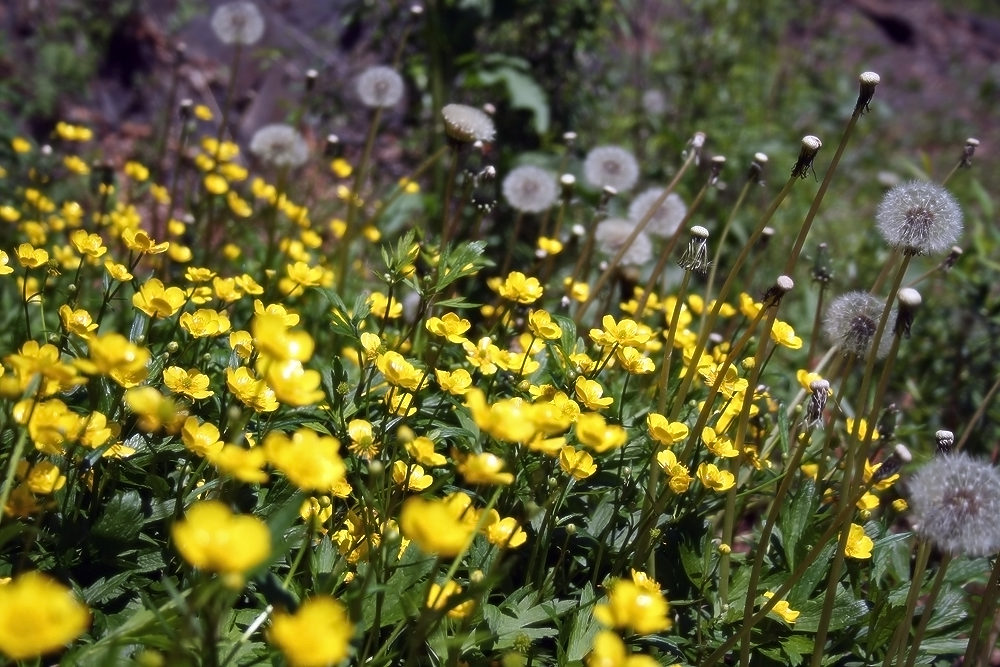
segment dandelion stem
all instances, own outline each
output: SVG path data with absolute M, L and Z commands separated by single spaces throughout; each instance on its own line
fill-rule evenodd
M 705 303 L 710 302 L 713 288 L 717 272 L 719 260 L 723 249 L 724 243 L 731 229 L 732 224 L 748 193 L 752 182 L 751 180 L 747 180 L 740 192 L 725 222 L 722 230 L 718 237 L 716 250 L 711 263 L 704 297 Z
M 990 578 L 982 594 L 973 625 L 969 635 L 969 640 L 962 665 L 979 665 L 978 659 L 985 663 L 985 656 L 978 657 L 979 647 L 982 642 L 983 627 L 987 618 L 993 621 L 997 608 L 997 603 L 1000 598 L 1000 556 L 994 562 Z M 987 646 L 983 648 L 987 653 L 991 648 Z
M 923 611 L 913 639 L 909 644 L 909 652 L 906 663 L 906 667 L 913 667 L 920 651 L 920 647 L 930 619 L 933 614 L 933 608 L 940 592 L 948 566 L 952 559 L 951 554 L 946 552 L 942 556 L 929 593 L 924 602 Z
M 898 666 L 902 661 L 910 628 L 910 624 L 922 586 L 924 575 L 931 551 L 931 546 L 929 540 L 921 539 L 918 544 L 918 548 L 914 567 L 901 621 L 897 627 L 884 660 L 883 667 L 889 667 L 895 662 Z

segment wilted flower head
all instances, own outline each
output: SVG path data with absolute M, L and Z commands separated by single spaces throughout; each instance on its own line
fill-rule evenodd
M 529 213 L 539 213 L 551 207 L 555 202 L 558 196 L 558 187 L 554 176 L 546 170 L 535 166 L 525 165 L 516 168 L 509 172 L 503 181 L 502 186 L 503 194 L 508 203 L 516 210 Z
M 270 124 L 257 130 L 253 136 L 250 145 L 250 151 L 263 161 L 277 167 L 299 167 L 308 160 L 308 148 L 304 139 L 300 133 L 291 126 L 284 124 Z
M 671 193 L 666 198 L 653 212 L 644 230 L 651 235 L 661 237 L 669 237 L 674 233 L 685 217 L 687 209 L 682 199 L 675 193 Z M 637 196 L 629 206 L 628 219 L 637 224 L 647 215 L 664 192 L 664 188 L 654 187 L 646 190 Z
M 404 83 L 402 78 L 396 70 L 387 66 L 373 66 L 366 69 L 356 80 L 356 90 L 363 104 L 373 108 L 383 108 L 395 105 L 402 97 L 404 90 Z
M 478 141 L 489 142 L 495 138 L 495 127 L 491 118 L 483 111 L 471 106 L 460 104 L 447 104 L 441 110 L 446 132 L 454 140 L 465 142 L 473 142 Z
M 944 253 L 956 242 L 963 228 L 963 217 L 961 209 L 950 193 L 942 187 L 931 182 L 911 181 L 891 188 L 885 195 L 876 212 L 876 220 L 879 231 L 889 245 L 911 255 Z
M 1000 472 L 988 462 L 974 459 L 963 453 L 952 453 L 938 456 L 923 466 L 909 482 L 910 504 L 917 532 L 929 539 L 939 548 L 956 555 L 961 554 L 973 557 L 993 555 L 1000 550 L 1000 524 L 996 521 L 1000 512 Z
M 212 15 L 211 26 L 219 40 L 226 44 L 252 45 L 259 41 L 264 31 L 264 19 L 256 5 L 246 0 L 236 0 L 219 6 Z
M 838 344 L 845 353 L 851 353 L 863 358 L 869 353 L 884 307 L 884 301 L 868 293 L 857 291 L 841 295 L 831 303 L 826 313 L 824 328 L 828 338 L 833 343 Z M 885 356 L 890 349 L 896 316 L 896 309 L 890 311 L 887 323 L 876 353 L 877 359 Z
M 612 187 L 620 193 L 629 190 L 636 184 L 639 174 L 639 169 L 637 161 L 631 152 L 621 147 L 608 145 L 596 147 L 587 154 L 583 167 L 585 179 L 592 185 L 598 188 Z
M 599 223 L 595 231 L 594 238 L 598 248 L 604 255 L 615 256 L 623 246 L 635 228 L 635 224 L 627 220 L 615 218 L 610 218 Z M 620 266 L 640 266 L 649 262 L 652 258 L 652 244 L 647 234 L 643 232 L 638 234 L 620 260 Z

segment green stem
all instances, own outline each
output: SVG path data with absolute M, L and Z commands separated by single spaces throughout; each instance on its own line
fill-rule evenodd
M 930 592 L 925 600 L 922 614 L 914 638 L 909 644 L 910 648 L 905 667 L 914 667 L 928 623 L 933 614 L 933 609 L 944 581 L 945 574 L 952 559 L 951 554 L 946 552 L 942 556 Z

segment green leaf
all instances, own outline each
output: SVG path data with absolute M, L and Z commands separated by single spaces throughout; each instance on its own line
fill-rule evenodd
M 813 480 L 806 478 L 784 505 L 778 519 L 783 545 L 790 570 L 794 568 L 799 559 L 798 555 L 805 552 L 800 544 L 801 539 L 810 520 L 815 513 L 818 502 L 816 498 L 815 487 Z M 789 474 L 797 474 L 797 471 L 789 471 Z
M 781 643 L 782 650 L 787 657 L 787 664 L 794 667 L 803 663 L 803 656 L 812 654 L 814 647 L 814 642 L 812 638 L 801 635 L 795 634 L 782 640 Z
M 909 564 L 911 533 L 890 533 L 874 541 L 872 564 L 872 579 L 877 582 L 883 582 L 888 574 L 894 581 L 908 580 L 910 568 Z
M 569 661 L 580 661 L 591 651 L 594 637 L 600 628 L 599 624 L 594 618 L 589 608 L 596 598 L 596 594 L 591 584 L 587 582 L 580 593 L 579 608 L 573 619 L 568 643 L 566 650 L 565 659 Z
M 138 491 L 130 490 L 113 497 L 106 503 L 102 512 L 92 529 L 92 537 L 120 542 L 130 542 L 137 537 L 143 524 L 142 501 Z
M 866 618 L 869 612 L 869 604 L 864 600 L 855 600 L 850 591 L 843 587 L 838 587 L 834 603 L 833 611 L 828 628 L 830 630 L 839 630 L 859 623 Z M 819 596 L 805 603 L 800 610 L 800 615 L 793 626 L 796 631 L 815 632 L 818 628 L 824 600 L 824 596 Z
M 532 112 L 534 119 L 534 130 L 541 135 L 548 130 L 550 122 L 550 111 L 545 92 L 530 74 L 527 62 L 521 59 L 497 55 L 486 59 L 488 68 L 492 63 L 497 63 L 493 69 L 483 69 L 477 72 L 477 78 L 482 84 L 489 85 L 500 83 L 504 84 L 507 90 L 511 106 L 517 109 L 524 109 Z

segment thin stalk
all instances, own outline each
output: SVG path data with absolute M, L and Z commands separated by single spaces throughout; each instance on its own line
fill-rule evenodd
M 707 283 L 704 295 L 704 300 L 707 304 L 711 299 L 712 289 L 714 285 L 718 267 L 719 261 L 725 241 L 731 229 L 737 213 L 740 209 L 744 200 L 748 193 L 751 185 L 751 180 L 748 179 L 744 184 L 730 213 L 725 222 L 722 230 L 718 238 L 716 251 L 712 259 Z
M 931 548 L 929 541 L 922 538 L 919 543 L 913 572 L 909 589 L 904 607 L 903 619 L 897 627 L 884 660 L 883 667 L 890 667 L 894 662 L 898 665 L 902 662 L 910 629 L 910 624 L 922 587 L 923 576 L 930 556 Z
M 924 602 L 924 608 L 914 638 L 909 644 L 910 648 L 905 667 L 914 667 L 919 650 L 930 619 L 933 614 L 933 608 L 940 592 L 948 566 L 952 559 L 951 554 L 946 552 L 942 556 L 930 591 Z
M 955 449 L 960 450 L 963 448 L 978 422 L 982 419 L 987 409 L 1000 388 L 1000 377 L 998 377 L 988 391 L 980 403 L 972 417 L 966 421 L 961 436 L 955 444 Z
M 990 578 L 983 592 L 973 625 L 969 635 L 969 640 L 962 665 L 975 665 L 979 646 L 981 642 L 985 622 L 988 617 L 992 623 L 997 607 L 997 603 L 1000 598 L 1000 556 L 994 562 Z

